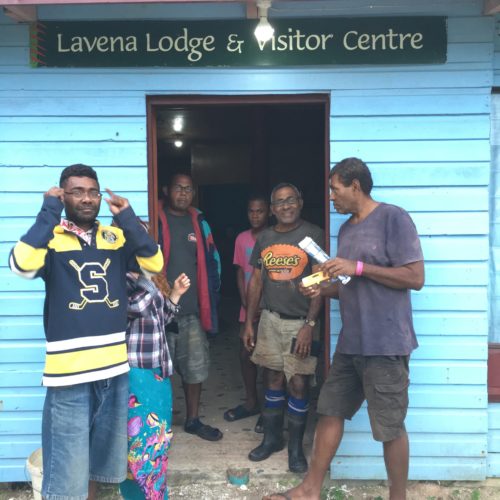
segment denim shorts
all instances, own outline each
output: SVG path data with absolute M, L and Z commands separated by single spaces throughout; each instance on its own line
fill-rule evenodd
M 336 352 L 327 378 L 321 390 L 316 411 L 321 415 L 336 416 L 350 420 L 358 410 L 366 398 L 367 402 L 373 439 L 383 442 L 391 441 L 399 437 L 405 430 L 404 422 L 408 406 L 409 366 L 409 356 L 371 356 L 349 355 Z
M 291 353 L 291 349 L 292 339 L 296 337 L 300 329 L 304 324 L 304 319 L 283 319 L 276 313 L 264 309 L 261 314 L 258 329 L 257 339 L 255 348 L 252 354 L 251 360 L 256 364 L 275 371 L 284 372 L 288 382 L 295 374 L 304 375 L 314 375 L 317 364 L 317 357 L 309 356 L 305 358 L 301 358 Z M 317 339 L 319 328 L 317 324 L 313 331 L 313 338 Z
M 178 325 L 178 333 L 170 332 L 167 333 L 167 340 L 170 354 L 175 370 L 181 377 L 183 383 L 191 384 L 195 384 L 203 382 L 208 378 L 209 370 L 209 345 L 206 333 L 202 328 L 200 320 L 196 314 L 179 315 L 176 320 Z
M 127 468 L 127 422 L 128 400 L 128 373 L 113 378 L 63 387 L 48 387 L 43 410 L 42 429 L 43 472 L 42 495 L 45 500 L 85 500 L 88 495 L 88 480 L 109 483 L 119 483 L 125 479 Z

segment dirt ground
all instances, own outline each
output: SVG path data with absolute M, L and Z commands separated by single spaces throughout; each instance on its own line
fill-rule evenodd
M 262 496 L 271 492 L 284 491 L 297 483 L 298 479 L 285 478 L 281 480 L 261 478 L 254 480 L 250 479 L 249 484 L 243 487 L 234 486 L 228 483 L 210 483 L 202 482 L 179 484 L 170 487 L 170 500 L 182 499 L 187 500 L 260 500 Z M 488 480 L 484 482 L 448 482 L 444 484 L 436 482 L 411 482 L 408 489 L 408 500 L 487 500 L 500 499 L 500 480 Z M 329 481 L 324 484 L 322 499 L 327 500 L 388 500 L 388 490 L 386 484 L 382 482 L 361 482 Z M 0 487 L 0 500 L 29 500 L 33 498 L 29 484 L 25 483 L 16 483 L 12 484 L 2 483 Z M 117 500 L 122 499 L 116 488 L 108 486 L 99 489 L 99 500 Z
M 277 481 L 273 479 L 258 482 L 254 484 L 250 483 L 246 490 L 228 484 L 210 485 L 210 492 L 207 492 L 203 485 L 190 485 L 178 486 L 172 489 L 170 498 L 174 500 L 182 498 L 191 500 L 198 499 L 208 500 L 223 499 L 260 500 L 266 494 L 285 491 L 299 481 L 297 480 L 289 480 Z M 485 500 L 500 499 L 500 482 L 495 485 L 484 483 L 467 484 L 463 483 L 452 483 L 445 485 L 426 482 L 411 482 L 408 491 L 408 500 Z M 330 481 L 323 486 L 322 500 L 385 500 L 389 499 L 387 485 L 379 482 L 337 482 Z

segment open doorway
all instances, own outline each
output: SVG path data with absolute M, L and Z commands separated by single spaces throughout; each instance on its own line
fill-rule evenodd
M 158 199 L 171 172 L 185 171 L 191 173 L 197 192 L 193 204 L 205 213 L 221 256 L 222 272 L 221 300 L 223 309 L 225 301 L 238 298 L 235 270 L 232 264 L 234 241 L 238 233 L 249 227 L 246 212 L 248 195 L 256 191 L 268 196 L 273 186 L 281 182 L 292 182 L 302 191 L 304 200 L 303 218 L 324 228 L 328 242 L 329 228 L 327 223 L 329 210 L 327 182 L 329 167 L 329 100 L 327 95 L 309 95 L 255 96 L 150 96 L 147 101 L 148 115 L 148 141 L 149 203 L 150 219 L 155 227 L 158 211 Z M 325 341 L 325 362 L 329 363 L 329 341 Z M 328 332 L 329 317 L 325 311 L 325 327 Z

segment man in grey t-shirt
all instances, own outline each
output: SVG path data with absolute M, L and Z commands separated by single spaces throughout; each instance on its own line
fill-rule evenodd
M 163 252 L 167 279 L 172 283 L 181 272 L 187 274 L 191 281 L 191 286 L 187 293 L 180 299 L 180 311 L 177 319 L 178 331 L 168 331 L 167 340 L 174 367 L 182 380 L 186 403 L 186 414 L 185 431 L 210 441 L 216 441 L 222 439 L 222 431 L 200 421 L 199 412 L 202 384 L 207 379 L 209 371 L 209 347 L 206 332 L 216 333 L 217 329 L 217 297 L 220 284 L 220 260 L 208 224 L 200 211 L 191 206 L 194 194 L 193 182 L 189 174 L 175 173 L 171 178 L 167 186 L 163 187 L 166 203 L 162 199 L 159 214 L 160 243 Z
M 316 429 L 315 445 L 309 471 L 300 485 L 284 494 L 288 498 L 319 499 L 323 479 L 342 439 L 345 419 L 351 419 L 366 398 L 373 438 L 383 443 L 384 457 L 390 485 L 390 499 L 405 500 L 409 460 L 409 444 L 404 422 L 408 406 L 409 358 L 417 343 L 413 327 L 410 294 L 411 289 L 420 290 L 424 283 L 424 268 L 422 251 L 416 229 L 409 215 L 402 208 L 374 201 L 370 195 L 373 184 L 370 172 L 365 163 L 356 158 L 347 158 L 335 165 L 330 173 L 331 200 L 337 213 L 352 215 L 342 226 L 339 232 L 337 257 L 324 263 L 320 269 L 334 278 L 343 275 L 352 276 L 351 282 L 340 286 L 338 281 L 327 287 L 314 286 L 302 290 L 307 297 L 331 297 L 339 299 L 342 327 L 328 378 L 322 388 L 318 403 L 318 412 L 321 416 Z M 264 498 L 273 500 L 284 496 L 276 494 Z

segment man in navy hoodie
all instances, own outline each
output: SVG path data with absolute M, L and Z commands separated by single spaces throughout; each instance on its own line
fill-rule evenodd
M 103 226 L 96 220 L 102 198 L 96 172 L 90 167 L 78 163 L 63 170 L 58 187 L 52 187 L 45 193 L 42 207 L 34 224 L 14 247 L 10 255 L 9 263 L 13 272 L 27 279 L 40 277 L 45 281 L 44 328 L 47 341 L 43 384 L 47 389 L 42 421 L 43 475 L 42 494 L 45 500 L 95 498 L 96 482 L 119 483 L 125 479 L 127 463 L 127 428 L 128 366 L 125 333 L 127 322 L 126 271 L 140 269 L 152 273 L 159 273 L 163 266 L 163 258 L 158 246 L 143 229 L 127 200 L 107 189 L 107 203 L 117 227 Z M 64 207 L 67 218 L 60 218 Z

